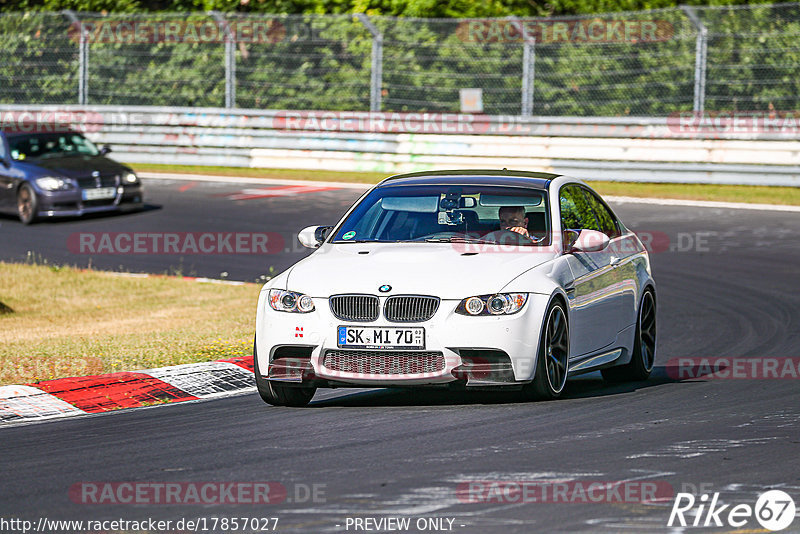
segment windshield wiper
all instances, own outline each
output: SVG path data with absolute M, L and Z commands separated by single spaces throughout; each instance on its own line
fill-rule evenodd
M 481 238 L 465 236 L 450 236 L 452 237 L 430 238 L 426 238 L 424 242 L 439 243 L 466 243 L 489 244 L 495 244 L 495 241 L 487 240 Z

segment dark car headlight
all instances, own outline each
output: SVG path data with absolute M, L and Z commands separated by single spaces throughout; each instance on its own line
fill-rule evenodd
M 268 295 L 268 302 L 271 308 L 277 311 L 296 313 L 308 313 L 314 311 L 315 308 L 312 297 L 304 294 L 285 290 L 271 289 Z
M 122 179 L 122 183 L 128 185 L 135 184 L 139 182 L 139 180 L 136 174 L 132 172 L 127 172 L 123 174 Z
M 64 178 L 46 176 L 35 179 L 35 181 L 37 186 L 46 191 L 56 191 L 73 189 L 75 185 L 71 180 Z
M 498 293 L 496 294 L 474 296 L 463 299 L 456 308 L 455 312 L 462 315 L 473 316 L 509 315 L 519 312 L 524 306 L 527 301 L 528 293 Z

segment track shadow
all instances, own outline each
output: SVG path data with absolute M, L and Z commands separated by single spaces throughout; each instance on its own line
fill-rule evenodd
M 74 224 L 89 220 L 126 218 L 149 212 L 156 211 L 163 209 L 162 205 L 146 203 L 141 209 L 122 211 L 113 211 L 87 214 L 80 216 L 69 216 L 45 217 L 39 218 L 31 225 L 35 226 L 55 224 L 56 225 Z M 23 226 L 19 220 L 18 216 L 8 213 L 1 213 L 0 220 L 19 223 L 20 226 Z
M 480 405 L 516 404 L 529 402 L 520 391 L 465 391 L 441 389 L 411 388 L 391 388 L 370 390 L 312 402 L 309 407 L 314 408 L 337 407 L 387 407 Z M 629 393 L 640 390 L 684 381 L 675 379 L 672 370 L 664 366 L 656 366 L 647 381 L 612 383 L 604 381 L 598 372 L 572 378 L 568 381 L 560 399 L 565 400 L 608 396 Z

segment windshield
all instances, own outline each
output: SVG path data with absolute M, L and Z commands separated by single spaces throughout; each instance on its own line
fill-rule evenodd
M 99 155 L 99 151 L 95 145 L 80 134 L 71 132 L 62 133 L 34 133 L 24 136 L 16 136 L 9 138 L 11 157 L 16 160 L 53 158 L 51 157 L 64 157 L 78 155 L 86 155 L 95 156 Z
M 548 244 L 549 220 L 545 190 L 516 187 L 471 185 L 455 186 L 454 185 L 386 186 L 375 189 L 358 204 L 333 237 L 333 243 L 366 242 L 447 242 L 462 241 L 531 246 Z

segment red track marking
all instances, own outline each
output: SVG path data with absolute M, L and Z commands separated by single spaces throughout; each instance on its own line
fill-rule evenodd
M 193 181 L 183 185 L 178 188 L 179 192 L 184 192 L 196 186 L 197 184 L 198 183 Z
M 145 374 L 132 372 L 121 372 L 104 375 L 57 379 L 36 384 L 30 384 L 89 413 L 96 413 L 125 408 L 138 407 L 154 403 L 193 400 L 198 398 L 167 383 Z
M 260 198 L 295 196 L 299 194 L 303 194 L 319 192 L 339 189 L 335 187 L 298 185 L 288 185 L 279 187 L 263 188 L 249 188 L 227 196 L 231 200 L 244 200 Z
M 228 359 L 218 360 L 216 361 L 231 363 L 239 366 L 250 371 L 250 372 L 254 372 L 254 367 L 253 356 L 252 355 L 248 356 L 240 357 Z

